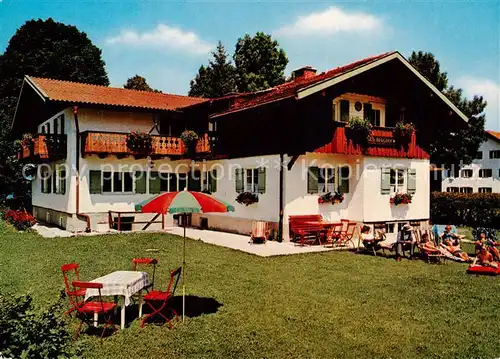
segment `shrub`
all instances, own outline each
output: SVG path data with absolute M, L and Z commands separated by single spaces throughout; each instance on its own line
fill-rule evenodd
M 193 154 L 195 152 L 197 143 L 199 138 L 199 137 L 196 132 L 195 132 L 191 130 L 185 130 L 181 135 L 180 137 L 184 144 L 186 148 L 186 152 L 189 153 Z
M 17 210 L 8 210 L 3 216 L 4 220 L 12 224 L 16 229 L 21 230 L 25 230 L 30 228 L 36 223 L 36 219 L 32 215 L 25 211 Z
M 415 128 L 412 122 L 406 122 L 398 121 L 395 126 L 395 136 L 397 137 L 404 138 L 408 138 L 408 139 L 413 135 Z
M 130 151 L 134 153 L 145 154 L 150 154 L 152 151 L 152 136 L 148 133 L 141 132 L 135 131 L 127 134 L 126 143 L 127 147 Z
M 244 205 L 248 206 L 254 203 L 258 202 L 258 197 L 255 193 L 247 192 L 242 192 L 237 196 L 236 201 L 237 202 L 241 204 L 246 204 Z
M 349 121 L 348 126 L 346 129 L 346 134 L 349 139 L 355 144 L 359 145 L 365 148 L 368 146 L 368 140 L 371 135 L 372 125 L 368 119 L 363 119 L 359 117 L 352 117 Z
M 481 227 L 500 228 L 500 193 L 475 193 L 469 194 L 437 192 L 432 192 L 430 200 L 430 211 L 431 221 L 434 223 L 446 224 L 447 223 L 458 225 L 474 227 Z
M 56 304 L 44 311 L 36 311 L 32 304 L 32 300 L 30 296 L 16 296 L 0 294 L 0 349 L 1 355 L 5 358 L 28 358 L 32 359 L 61 358 L 70 358 L 77 354 L 75 348 L 72 344 L 71 336 L 66 327 L 65 323 L 57 318 L 61 316 L 60 301 Z

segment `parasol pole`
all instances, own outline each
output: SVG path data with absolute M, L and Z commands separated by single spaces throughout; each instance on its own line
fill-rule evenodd
M 183 291 L 182 308 L 182 318 L 183 324 L 185 321 L 185 267 L 186 263 L 185 263 L 186 243 L 186 223 L 187 217 L 186 213 L 184 213 L 183 224 L 184 229 L 183 250 L 183 254 L 182 275 L 182 287 Z

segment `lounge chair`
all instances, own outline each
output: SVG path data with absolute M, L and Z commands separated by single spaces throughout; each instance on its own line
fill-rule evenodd
M 262 221 L 254 221 L 252 224 L 252 230 L 250 234 L 252 243 L 265 243 L 269 237 L 270 231 L 268 222 Z

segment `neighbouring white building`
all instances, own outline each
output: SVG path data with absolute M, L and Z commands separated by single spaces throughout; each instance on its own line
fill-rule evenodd
M 22 160 L 38 163 L 38 172 L 32 186 L 33 212 L 38 219 L 72 230 L 106 230 L 115 224 L 117 216 L 147 222 L 152 216 L 134 212 L 135 205 L 161 192 L 189 189 L 208 191 L 218 198 L 234 205 L 235 212 L 224 214 L 201 214 L 192 216 L 190 225 L 248 234 L 253 220 L 263 220 L 273 223 L 286 241 L 289 233 L 288 216 L 299 214 L 321 214 L 326 221 L 345 219 L 376 226 L 385 226 L 390 236 L 395 234 L 401 225 L 409 221 L 414 225 L 426 224 L 429 218 L 429 156 L 425 149 L 430 137 L 438 127 L 456 129 L 467 125 L 467 118 L 396 51 L 358 61 L 320 74 L 308 66 L 295 71 L 293 81 L 256 93 L 232 94 L 215 100 L 113 88 L 26 76 L 24 81 L 12 127 L 14 133 L 34 133 L 33 140 L 26 140 L 18 155 Z M 152 134 L 152 149 L 146 156 L 127 147 L 127 136 L 132 130 Z M 368 118 L 374 126 L 369 135 L 361 138 L 347 123 L 354 117 Z M 187 152 L 179 136 L 186 129 L 195 131 L 200 137 L 195 151 Z M 416 130 L 409 136 L 403 136 L 395 129 L 396 123 L 414 123 Z M 343 194 L 342 203 L 320 203 L 320 197 L 329 192 Z M 247 191 L 259 200 L 249 205 L 236 203 L 236 197 Z M 393 200 L 396 194 L 412 195 L 411 203 L 396 205 Z M 162 221 L 151 226 L 172 225 L 174 219 L 168 215 Z M 145 226 L 141 223 L 132 226 L 139 229 Z
M 470 165 L 458 166 L 450 170 L 447 170 L 442 181 L 442 192 L 472 193 L 500 193 L 500 132 L 490 131 L 486 131 L 487 140 L 481 145 L 477 153 L 476 157 Z

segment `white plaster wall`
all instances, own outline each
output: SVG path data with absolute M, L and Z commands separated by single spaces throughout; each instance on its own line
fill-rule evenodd
M 446 192 L 448 187 L 472 187 L 474 192 L 478 192 L 478 188 L 483 187 L 491 187 L 493 192 L 500 193 L 500 159 L 489 159 L 489 152 L 493 150 L 500 150 L 500 141 L 495 141 L 490 138 L 481 145 L 479 151 L 483 152 L 483 160 L 473 160 L 472 164 L 462 167 L 462 169 L 473 169 L 473 176 L 470 178 L 464 178 L 460 177 L 458 178 L 444 177 L 442 183 L 442 191 Z M 479 178 L 479 169 L 492 169 L 493 176 L 489 178 Z
M 129 133 L 134 131 L 149 132 L 154 127 L 153 116 L 151 113 L 132 112 L 119 111 L 101 110 L 83 108 L 79 110 L 79 120 L 80 132 L 89 131 L 116 132 Z M 153 134 L 157 134 L 156 130 L 151 133 Z
M 363 200 L 363 221 L 368 222 L 391 221 L 401 221 L 427 219 L 429 218 L 430 205 L 429 200 L 430 187 L 429 170 L 429 160 L 410 159 L 398 158 L 363 157 L 362 176 L 364 185 Z M 396 206 L 390 203 L 390 194 L 381 194 L 381 167 L 400 168 L 411 168 L 416 170 L 416 191 L 410 204 Z

